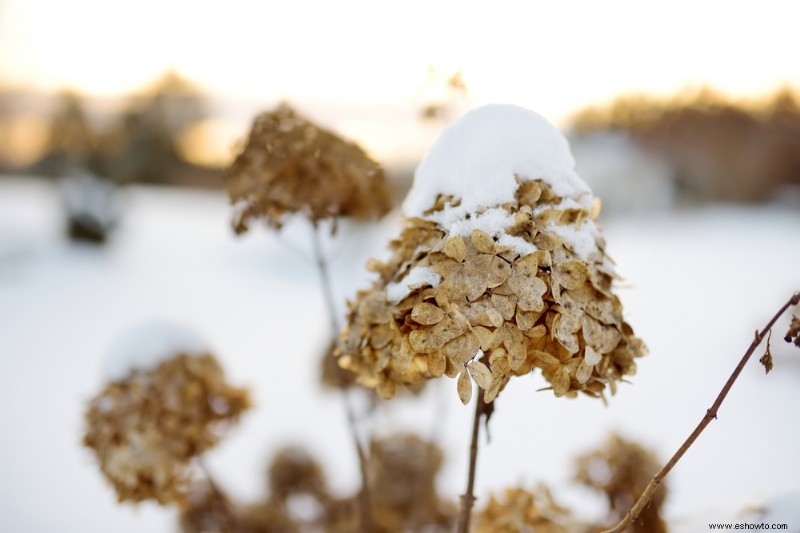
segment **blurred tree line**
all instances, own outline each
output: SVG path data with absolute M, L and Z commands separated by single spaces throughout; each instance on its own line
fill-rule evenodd
M 118 183 L 140 182 L 206 186 L 217 186 L 221 184 L 219 170 L 196 165 L 187 160 L 180 150 L 180 138 L 194 125 L 208 116 L 206 98 L 201 90 L 175 72 L 168 72 L 152 85 L 133 95 L 126 97 L 121 109 L 102 124 L 89 118 L 85 99 L 74 91 L 65 91 L 56 97 L 51 113 L 43 118 L 44 132 L 40 156 L 33 161 L 21 166 L 14 164 L 13 157 L 4 157 L 0 152 L 0 171 L 42 176 L 57 177 L 77 171 L 87 171 Z M 0 91 L 0 136 L 14 118 L 14 103 L 20 96 L 10 91 Z
M 800 186 L 800 99 L 793 89 L 785 87 L 758 101 L 740 102 L 733 101 L 707 88 L 665 99 L 641 95 L 621 96 L 607 106 L 586 108 L 574 117 L 573 125 L 577 134 L 584 134 L 615 130 L 627 133 L 668 162 L 673 169 L 676 183 L 684 198 L 692 200 L 756 201 L 774 198 L 786 186 Z

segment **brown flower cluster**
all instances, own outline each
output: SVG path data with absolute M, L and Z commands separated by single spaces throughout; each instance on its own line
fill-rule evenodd
M 473 380 L 485 393 L 485 401 L 491 402 L 512 378 L 539 368 L 557 396 L 574 396 L 578 391 L 600 398 L 607 385 L 614 394 L 617 381 L 636 372 L 635 358 L 646 354 L 646 349 L 623 318 L 620 300 L 612 293 L 613 267 L 604 252 L 604 242 L 594 223 L 599 207 L 591 209 L 556 195 L 547 184 L 539 180 L 520 182 L 515 201 L 499 206 L 514 222 L 504 229 L 505 240 L 476 229 L 467 236 L 452 236 L 436 222 L 427 218 L 407 218 L 400 237 L 389 243 L 393 255 L 386 263 L 373 261 L 368 267 L 380 276 L 370 289 L 359 292 L 351 306 L 338 355 L 340 365 L 356 373 L 361 384 L 376 389 L 383 398 L 392 398 L 398 385 L 407 385 L 443 375 L 458 377 L 458 393 L 464 404 L 470 400 Z M 425 216 L 434 214 L 458 203 L 458 199 L 441 197 Z M 592 252 L 582 255 L 575 243 L 574 235 L 592 239 Z M 530 252 L 525 254 L 508 242 L 524 242 Z M 406 285 L 399 299 L 392 299 L 398 285 Z
M 541 485 L 532 491 L 517 487 L 506 489 L 503 499 L 491 494 L 486 506 L 480 513 L 477 518 L 475 533 L 516 533 L 528 531 L 540 533 L 572 533 L 580 531 L 589 531 L 588 527 L 575 520 L 568 509 L 562 507 L 555 503 L 549 490 L 546 486 Z
M 245 232 L 251 219 L 261 219 L 269 226 L 280 228 L 287 213 L 301 213 L 316 224 L 320 219 L 342 216 L 364 219 L 382 216 L 391 208 L 391 194 L 381 166 L 368 157 L 361 148 L 316 125 L 299 115 L 288 105 L 282 104 L 275 111 L 262 113 L 256 118 L 244 147 L 226 171 L 224 177 L 231 200 L 235 207 L 234 227 L 237 233 Z
M 125 379 L 111 382 L 90 403 L 85 416 L 87 428 L 83 443 L 95 452 L 104 475 L 115 488 L 119 500 L 137 502 L 152 499 L 162 504 L 184 502 L 191 478 L 191 461 L 218 442 L 228 424 L 235 422 L 250 403 L 247 391 L 225 384 L 223 370 L 212 355 L 197 356 L 177 355 L 151 370 L 133 370 Z
M 612 434 L 607 440 L 602 448 L 578 457 L 576 461 L 577 468 L 576 479 L 581 483 L 606 494 L 610 512 L 609 521 L 616 523 L 623 518 L 629 509 L 637 500 L 660 467 L 660 463 L 656 455 L 635 442 L 627 440 L 616 434 Z M 663 484 L 655 493 L 653 499 L 644 509 L 637 520 L 631 524 L 631 531 L 643 533 L 662 533 L 667 531 L 666 525 L 660 516 L 661 508 L 666 497 L 666 488 Z
M 793 316 L 791 321 L 790 326 L 785 336 L 785 341 L 788 343 L 793 342 L 796 346 L 800 347 L 800 317 L 796 316 Z
M 368 476 L 375 522 L 380 531 L 390 532 L 399 531 L 451 531 L 457 513 L 454 503 L 443 499 L 437 494 L 435 483 L 443 461 L 443 454 L 439 447 L 412 434 L 396 434 L 385 438 L 371 441 L 368 468 Z
M 269 495 L 263 500 L 249 505 L 236 505 L 216 488 L 200 485 L 189 500 L 190 505 L 181 512 L 181 528 L 184 533 L 222 532 L 227 533 L 291 533 L 307 531 L 324 531 L 328 533 L 349 533 L 362 529 L 357 495 L 338 498 L 331 494 L 321 466 L 307 451 L 297 447 L 287 447 L 276 453 L 268 470 Z M 440 498 L 435 491 L 435 480 L 442 462 L 442 451 L 434 445 L 410 434 L 399 434 L 372 441 L 370 449 L 369 476 L 374 533 L 393 533 L 399 531 L 424 531 L 444 533 L 452 530 L 456 512 L 455 505 Z

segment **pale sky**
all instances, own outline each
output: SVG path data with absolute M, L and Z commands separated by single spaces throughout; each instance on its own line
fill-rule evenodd
M 527 106 L 558 123 L 580 106 L 607 101 L 619 94 L 636 90 L 667 95 L 688 86 L 710 85 L 732 96 L 751 96 L 770 91 L 783 83 L 800 84 L 800 2 L 763 0 L 758 2 L 683 1 L 655 2 L 611 0 L 593 1 L 530 1 L 454 2 L 437 0 L 392 2 L 343 0 L 252 1 L 148 0 L 117 2 L 103 0 L 0 0 L 0 81 L 54 90 L 67 86 L 93 94 L 117 96 L 152 81 L 171 67 L 215 94 L 230 98 L 275 100 L 281 98 L 332 103 L 406 105 L 418 98 L 430 64 L 446 72 L 461 69 L 474 103 L 505 102 Z

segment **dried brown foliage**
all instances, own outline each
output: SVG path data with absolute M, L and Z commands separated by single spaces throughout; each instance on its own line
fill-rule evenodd
M 261 501 L 248 505 L 236 505 L 217 489 L 203 484 L 196 485 L 181 516 L 181 528 L 184 533 L 258 533 L 323 531 L 327 533 L 348 533 L 361 530 L 361 516 L 357 495 L 336 498 L 330 494 L 321 465 L 314 457 L 302 448 L 286 447 L 275 455 L 268 470 L 269 495 Z M 445 533 L 452 529 L 455 516 L 455 504 L 440 498 L 435 489 L 435 481 L 440 469 L 443 457 L 442 451 L 433 444 L 410 434 L 397 434 L 373 441 L 370 448 L 369 475 L 372 498 L 373 533 L 392 533 L 400 531 L 427 531 L 433 533 Z M 315 513 L 298 516 L 292 504 L 296 497 L 306 498 L 302 503 L 306 509 L 315 509 Z
M 285 103 L 276 109 L 257 116 L 244 147 L 226 171 L 224 177 L 231 200 L 235 207 L 234 228 L 239 233 L 246 231 L 251 220 L 262 220 L 271 227 L 280 228 L 288 213 L 301 213 L 315 223 L 322 219 L 345 216 L 361 219 L 374 218 L 384 215 L 391 207 L 390 192 L 382 168 L 357 146 L 314 124 L 298 114 Z
M 800 317 L 796 316 L 793 316 L 790 326 L 785 337 L 785 341 L 788 343 L 793 342 L 796 346 L 800 347 Z
M 456 512 L 455 504 L 441 498 L 436 492 L 435 481 L 442 465 L 443 453 L 436 445 L 411 434 L 397 434 L 371 441 L 368 474 L 373 506 L 373 516 L 378 529 L 385 532 L 404 531 L 451 531 L 453 526 Z
M 491 495 L 485 508 L 478 514 L 475 533 L 516 533 L 530 531 L 545 533 L 570 533 L 578 531 L 588 531 L 587 527 L 578 523 L 571 515 L 569 510 L 556 504 L 549 490 L 544 486 L 539 486 L 533 492 L 519 487 L 506 489 L 502 497 Z
M 217 488 L 212 488 L 207 484 L 197 484 L 189 494 L 187 506 L 181 510 L 179 524 L 181 533 L 299 533 L 303 530 L 289 516 L 284 507 L 273 501 L 260 502 L 252 505 L 238 506 Z
M 290 496 L 300 494 L 305 494 L 317 497 L 321 500 L 325 500 L 328 496 L 327 483 L 321 465 L 303 448 L 296 446 L 287 446 L 278 451 L 271 462 L 268 473 L 270 490 L 273 498 L 283 502 Z
M 114 486 L 119 500 L 136 502 L 152 499 L 162 504 L 184 502 L 191 478 L 191 461 L 220 441 L 226 426 L 236 421 L 250 403 L 247 391 L 229 386 L 224 380 L 223 370 L 212 355 L 196 356 L 177 355 L 151 370 L 134 370 L 123 380 L 111 382 L 90 403 L 85 415 L 87 427 L 83 443 L 95 452 L 104 476 Z
M 222 493 L 209 483 L 195 483 L 187 493 L 185 507 L 181 509 L 181 514 L 179 520 L 180 530 L 185 533 L 219 532 L 232 533 L 234 529 L 232 521 L 233 505 L 228 496 Z
M 333 389 L 351 388 L 356 383 L 356 374 L 343 368 L 337 364 L 337 360 L 334 355 L 336 350 L 336 342 L 335 340 L 325 347 L 320 358 L 320 379 L 323 387 Z
M 395 395 L 397 385 L 408 385 L 444 375 L 458 377 L 457 390 L 464 404 L 470 399 L 473 380 L 485 393 L 485 400 L 490 403 L 512 378 L 539 369 L 557 396 L 583 393 L 600 398 L 607 386 L 614 394 L 617 381 L 636 372 L 635 359 L 647 351 L 623 318 L 620 301 L 612 292 L 613 273 L 600 234 L 593 236 L 597 250 L 583 260 L 555 229 L 578 229 L 585 220 L 593 220 L 598 212 L 564 202 L 542 181 L 521 182 L 515 202 L 501 206 L 513 215 L 514 222 L 504 232 L 535 246 L 534 253 L 521 254 L 478 229 L 467 237 L 451 236 L 435 222 L 420 218 L 407 218 L 400 237 L 389 243 L 393 256 L 385 263 L 373 261 L 367 266 L 380 276 L 370 289 L 359 292 L 349 308 L 348 322 L 338 354 L 340 365 L 358 374 L 358 381 L 388 399 Z M 427 269 L 441 280 L 435 288 L 429 282 L 410 286 L 408 294 L 395 303 L 387 299 L 387 287 L 401 282 L 414 269 Z M 430 213 L 443 209 L 454 200 L 441 197 Z
M 655 454 L 635 442 L 627 440 L 616 434 L 612 434 L 600 449 L 578 457 L 576 461 L 577 468 L 576 479 L 581 483 L 605 494 L 609 507 L 609 519 L 613 524 L 622 519 L 630 508 L 634 504 L 650 482 L 653 476 L 660 469 L 660 462 Z M 666 496 L 666 487 L 662 485 L 658 488 L 649 504 L 631 525 L 631 531 L 643 533 L 661 533 L 667 531 L 666 524 L 659 515 Z

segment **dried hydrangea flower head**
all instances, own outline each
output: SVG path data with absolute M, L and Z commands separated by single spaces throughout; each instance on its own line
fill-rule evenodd
M 303 448 L 296 446 L 287 446 L 277 452 L 271 462 L 268 473 L 270 490 L 272 497 L 281 502 L 285 502 L 292 495 L 304 494 L 312 496 L 323 502 L 329 498 L 327 483 L 321 465 Z
M 479 515 L 475 529 L 476 533 L 515 533 L 525 531 L 532 531 L 544 533 L 574 533 L 580 531 L 591 531 L 585 524 L 581 524 L 572 517 L 570 511 L 555 503 L 549 490 L 544 486 L 540 486 L 534 491 L 530 491 L 523 488 L 508 488 L 501 499 L 492 494 L 486 506 Z
M 585 393 L 599 398 L 607 386 L 614 393 L 617 381 L 636 372 L 635 359 L 646 352 L 643 344 L 624 320 L 620 302 L 612 291 L 614 268 L 604 251 L 605 243 L 595 220 L 600 209 L 587 185 L 574 173 L 574 162 L 565 138 L 539 115 L 515 106 L 498 105 L 482 107 L 465 115 L 446 130 L 417 169 L 414 184 L 403 205 L 405 217 L 401 235 L 390 243 L 391 256 L 387 262 L 374 261 L 368 266 L 380 276 L 370 289 L 361 291 L 350 305 L 347 328 L 343 332 L 338 364 L 358 374 L 360 384 L 376 388 L 383 398 L 392 398 L 397 387 L 444 375 L 458 377 L 457 390 L 464 404 L 470 401 L 473 380 L 484 392 L 485 401 L 491 402 L 512 378 L 538 368 L 557 396 Z
M 205 346 L 190 332 L 174 324 L 158 322 L 138 326 L 119 339 L 108 359 L 107 375 L 110 380 L 103 390 L 90 401 L 85 417 L 87 426 L 83 443 L 95 452 L 102 472 L 115 489 L 119 500 L 137 502 L 152 499 L 162 504 L 173 503 L 183 504 L 190 484 L 193 460 L 220 440 L 226 427 L 237 420 L 250 403 L 247 390 L 231 387 L 225 382 L 223 370 Z
M 637 443 L 623 438 L 616 434 L 611 434 L 601 448 L 576 458 L 577 471 L 576 479 L 581 483 L 605 494 L 610 510 L 609 522 L 617 523 L 638 499 L 661 465 L 656 454 Z M 660 515 L 666 496 L 666 486 L 662 484 L 656 492 L 653 498 L 630 527 L 630 531 L 645 533 L 662 533 L 668 530 Z
M 456 512 L 455 505 L 438 497 L 435 482 L 443 461 L 443 453 L 435 444 L 411 434 L 400 433 L 371 441 L 368 468 L 368 476 L 375 523 L 381 531 L 452 531 Z
M 300 213 L 306 216 L 315 224 L 322 219 L 344 216 L 360 219 L 376 218 L 385 214 L 391 207 L 391 194 L 382 169 L 379 164 L 369 158 L 361 148 L 316 125 L 299 115 L 289 105 L 281 104 L 276 110 L 257 115 L 244 147 L 223 176 L 236 212 L 233 224 L 237 233 L 246 231 L 251 220 L 258 219 L 279 230 L 287 214 Z
M 793 316 L 788 330 L 785 336 L 784 340 L 788 343 L 794 342 L 796 346 L 800 347 L 800 317 L 797 316 Z
M 200 482 L 192 485 L 186 496 L 186 505 L 181 510 L 179 518 L 180 532 L 185 533 L 201 533 L 213 531 L 223 532 L 228 531 L 236 520 L 236 509 L 230 498 L 216 487 L 207 482 Z

